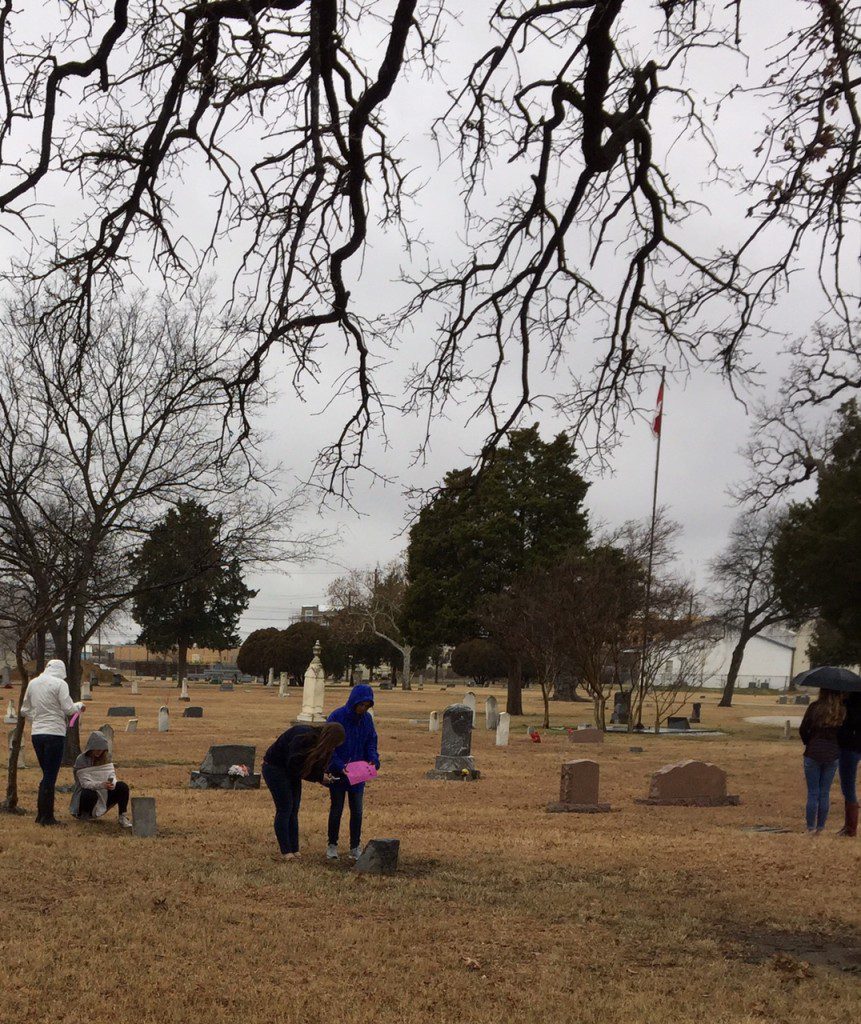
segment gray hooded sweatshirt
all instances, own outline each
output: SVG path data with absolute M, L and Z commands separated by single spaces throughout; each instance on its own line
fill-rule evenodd
M 92 767 L 94 763 L 93 751 L 109 750 L 109 743 L 104 734 L 98 731 L 93 731 L 88 738 L 85 749 L 77 758 L 73 767 L 75 786 L 70 805 L 70 812 L 74 817 L 79 814 L 81 796 L 83 789 L 78 776 L 79 769 Z M 106 812 L 108 791 L 104 787 L 96 790 L 98 801 L 92 813 L 93 817 L 99 817 Z

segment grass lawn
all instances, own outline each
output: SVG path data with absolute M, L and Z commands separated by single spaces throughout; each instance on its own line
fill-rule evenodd
M 192 703 L 205 707 L 203 720 L 183 719 L 177 691 L 144 682 L 140 696 L 101 686 L 83 719 L 84 733 L 103 724 L 110 704 L 135 704 L 141 724 L 134 735 L 116 718 L 115 761 L 134 794 L 156 796 L 160 835 L 140 841 L 119 830 L 114 815 L 93 824 L 71 822 L 65 794 L 57 797 L 65 828 L 42 829 L 27 818 L 0 817 L 0 1021 L 63 1024 L 238 1024 L 498 1024 L 509 1021 L 614 1024 L 848 1022 L 857 1019 L 861 997 L 861 840 L 837 839 L 843 808 L 836 782 L 828 834 L 814 840 L 804 833 L 801 743 L 744 717 L 798 713 L 776 705 L 775 696 L 739 697 L 735 709 L 718 709 L 713 693 L 704 701 L 703 726 L 726 730 L 713 739 L 609 735 L 602 746 L 569 746 L 564 733 L 546 733 L 540 746 L 526 740 L 525 724 L 540 722 L 540 695 L 527 692 L 527 718 L 512 720 L 511 745 L 497 750 L 480 714 L 472 748 L 483 778 L 475 784 L 427 781 L 440 736 L 427 731 L 427 715 L 464 695 L 462 690 L 379 693 L 375 712 L 384 770 L 366 793 L 365 838 L 399 837 L 402 867 L 395 878 L 362 877 L 324 860 L 327 799 L 322 788 L 305 784 L 301 821 L 303 860 L 281 864 L 271 829 L 272 803 L 265 786 L 258 792 L 194 791 L 187 782 L 211 743 L 256 743 L 257 759 L 300 710 L 300 690 L 281 701 L 274 690 L 239 685 L 232 694 L 207 685 L 191 686 Z M 653 770 L 691 756 L 723 766 L 742 806 L 709 809 L 637 806 Z M 558 795 L 560 763 L 575 757 L 594 757 L 601 765 L 601 797 L 614 812 L 598 815 L 547 814 L 543 806 Z M 553 705 L 554 725 L 588 721 L 590 705 Z M 38 770 L 21 772 L 22 805 L 34 809 Z M 157 709 L 164 702 L 172 708 L 171 732 L 156 733 Z M 791 834 L 752 833 L 744 828 L 760 824 L 790 827 Z M 327 690 L 327 710 L 343 702 L 346 688 Z M 28 765 L 36 759 L 26 738 Z

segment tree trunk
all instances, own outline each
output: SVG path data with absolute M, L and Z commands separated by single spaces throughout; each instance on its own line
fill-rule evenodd
M 23 644 L 19 643 L 16 647 L 16 660 L 20 678 L 17 712 L 18 718 L 9 755 L 6 798 L 1 809 L 10 813 L 18 813 L 18 762 L 25 726 L 25 720 L 20 711 L 29 681 L 24 661 Z M 41 660 L 44 666 L 44 653 L 45 645 L 44 630 L 37 634 L 37 666 L 38 668 L 39 649 L 41 645 Z
M 730 664 L 722 697 L 718 705 L 720 707 L 731 707 L 736 683 L 747 643 L 750 638 L 746 631 L 742 629 L 737 643 L 732 653 Z
M 187 664 L 188 644 L 184 641 L 180 641 L 177 646 L 177 686 L 181 687 L 182 683 L 187 671 Z
M 602 694 L 593 697 L 594 720 L 596 728 L 606 731 L 606 697 Z
M 411 659 L 412 645 L 405 645 L 400 649 L 403 657 L 402 682 L 402 689 L 405 691 L 411 690 Z
M 542 679 L 540 683 L 544 709 L 543 724 L 543 728 L 550 728 L 550 703 L 549 705 L 550 689 L 551 685 L 550 682 Z
M 522 691 L 522 659 L 518 656 L 513 656 L 509 662 L 509 672 L 508 677 L 506 710 L 509 715 L 523 716 Z

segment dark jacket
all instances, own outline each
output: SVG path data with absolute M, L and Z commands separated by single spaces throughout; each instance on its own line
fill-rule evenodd
M 331 762 L 332 769 L 341 772 L 347 763 L 355 761 L 368 761 L 378 768 L 380 763 L 375 725 L 372 717 L 368 712 L 358 716 L 354 709 L 357 704 L 368 701 L 372 706 L 374 702 L 373 691 L 368 684 L 360 684 L 353 688 L 345 705 L 333 711 L 328 717 L 328 721 L 340 723 L 345 730 L 346 740 L 335 750 Z M 364 783 L 352 788 L 359 789 Z
M 846 715 L 844 722 L 838 729 L 837 738 L 841 750 L 853 751 L 861 753 L 861 693 L 851 693 L 845 701 Z
M 838 760 L 840 749 L 837 736 L 839 726 L 821 726 L 815 723 L 816 710 L 818 702 L 814 701 L 807 709 L 799 729 L 799 735 L 805 745 L 804 756 L 822 764 L 826 764 Z
M 306 761 L 315 740 L 315 731 L 308 725 L 299 724 L 292 727 L 280 735 L 268 749 L 264 755 L 263 764 L 283 771 L 293 781 L 301 781 Z M 308 781 L 322 783 L 324 769 L 320 768 L 309 776 Z

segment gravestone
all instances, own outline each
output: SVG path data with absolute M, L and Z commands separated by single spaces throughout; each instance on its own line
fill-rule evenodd
M 485 718 L 486 728 L 488 731 L 497 729 L 499 721 L 499 715 L 497 699 L 495 696 L 489 696 L 485 702 Z
M 97 672 L 93 672 L 90 676 L 90 684 L 91 688 L 97 687 L 99 684 L 99 678 Z
M 644 753 L 644 748 L 637 746 L 629 747 L 629 753 Z
M 11 688 L 11 666 L 5 663 L 2 667 L 2 684 L 3 688 Z
M 547 810 L 553 812 L 590 813 L 602 813 L 610 811 L 610 804 L 599 802 L 599 764 L 594 761 L 583 759 L 562 763 L 559 801 L 547 804 Z
M 476 709 L 476 698 L 474 692 L 470 691 L 465 695 L 463 702 L 465 706 L 469 707 L 472 715 L 471 725 L 475 725 Z
M 467 780 L 473 781 L 479 778 L 480 774 L 475 768 L 474 760 L 470 753 L 473 710 L 466 704 L 454 704 L 444 710 L 441 740 L 441 753 L 437 756 L 434 769 L 427 773 L 427 778 L 457 781 Z
M 499 720 L 496 731 L 495 746 L 502 747 L 508 746 L 510 731 L 510 714 L 506 712 L 499 713 Z
M 611 724 L 628 724 L 630 713 L 630 705 L 631 695 L 627 692 L 618 691 L 614 695 L 614 708 L 611 717 Z
M 791 738 L 792 730 L 792 722 L 788 719 L 785 721 L 783 738 L 787 740 Z
M 439 724 L 439 711 L 432 711 L 429 716 L 429 732 L 438 732 L 440 727 Z
M 794 701 L 796 705 L 809 705 L 810 701 L 810 694 L 801 694 L 795 696 Z
M 181 685 L 181 691 L 180 695 L 178 699 L 185 702 L 190 701 L 190 696 L 188 690 L 188 686 L 187 682 L 184 678 Z
M 131 683 L 131 694 L 136 696 L 140 694 L 140 686 L 138 678 L 134 678 Z
M 689 760 L 665 766 L 652 776 L 648 798 L 635 800 L 637 803 L 655 805 L 710 806 L 735 805 L 741 803 L 738 796 L 727 795 L 727 777 L 725 772 L 716 765 L 695 760 Z
M 18 719 L 17 712 L 14 701 L 11 698 L 8 702 L 6 713 L 3 720 L 5 724 L 9 724 L 13 725 L 17 724 Z
M 399 853 L 399 839 L 381 839 L 379 840 L 370 840 L 356 862 L 354 871 L 358 873 L 391 875 L 396 873 Z
M 390 681 L 381 681 L 378 688 L 382 691 L 390 691 L 394 688 Z
M 116 706 L 108 708 L 107 713 L 107 717 L 134 717 L 136 714 L 136 710 L 134 706 Z
M 234 692 L 234 684 L 231 682 L 221 682 L 219 689 L 220 692 Z
M 688 717 L 678 716 L 671 716 L 667 719 L 667 723 L 666 727 L 669 729 L 686 730 L 690 728 L 690 723 Z
M 82 678 L 81 685 L 81 701 L 86 702 L 93 700 L 90 681 Z
M 199 770 L 191 773 L 190 782 L 191 788 L 204 789 L 260 789 L 261 775 L 253 773 L 256 751 L 254 746 L 231 744 L 210 746 Z M 250 774 L 246 777 L 234 777 L 227 774 L 231 765 L 246 765 Z
M 780 705 L 785 705 L 789 704 L 789 697 L 785 695 L 779 697 L 777 703 Z
M 156 805 L 155 797 L 131 797 L 132 824 L 132 835 L 141 838 L 153 837 L 157 834 Z
M 17 768 L 19 769 L 26 769 L 23 737 L 19 748 Z M 8 734 L 7 749 L 8 753 L 7 760 L 7 766 L 10 759 L 14 742 L 14 738 L 16 730 L 12 729 Z
M 270 667 L 268 671 L 267 683 L 265 684 L 271 688 L 274 684 L 275 671 L 274 667 Z
M 288 696 L 289 679 L 289 674 L 285 672 L 280 673 L 279 692 L 279 698 L 285 698 Z
M 580 728 L 569 731 L 568 735 L 569 743 L 574 744 L 603 744 L 604 740 L 604 734 L 602 730 L 595 727 L 590 726 L 585 728 Z
M 203 707 L 197 706 L 187 706 L 183 712 L 183 718 L 193 718 L 198 719 L 203 717 Z
M 108 756 L 110 760 L 113 760 L 114 741 L 114 728 L 109 724 L 105 724 L 100 727 L 98 731 L 104 736 L 108 743 Z
M 122 677 L 120 673 L 113 673 L 112 678 L 111 687 L 122 687 Z
M 321 650 L 320 642 L 316 641 L 313 648 L 313 655 L 305 674 L 303 684 L 302 707 L 296 721 L 302 723 L 315 723 L 325 721 L 326 716 L 323 711 L 325 695 L 325 672 L 320 658 Z
M 168 732 L 170 727 L 169 708 L 166 706 L 160 706 L 158 713 L 158 732 Z
M 692 702 L 692 713 L 689 720 L 691 724 L 701 724 L 701 714 L 702 702 Z
M 128 720 L 126 727 L 126 733 L 133 733 L 137 731 L 138 722 L 138 718 L 132 718 Z

